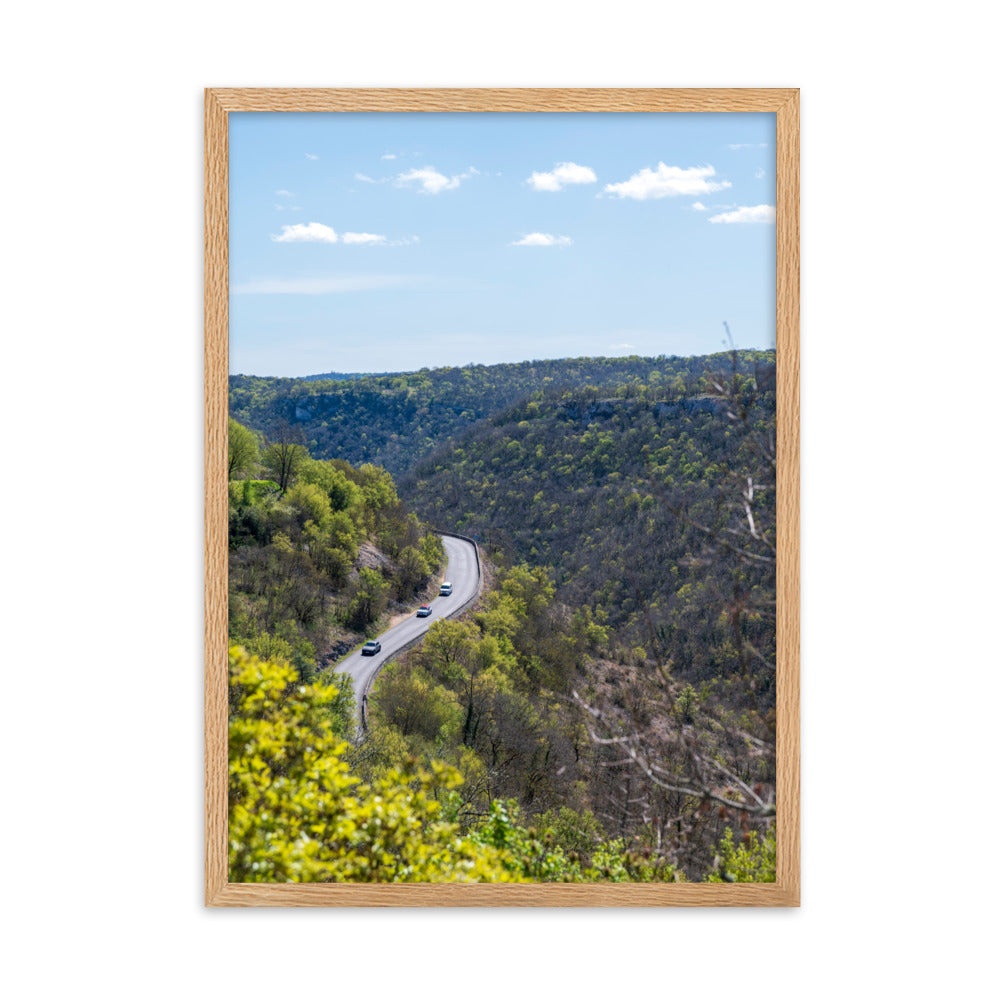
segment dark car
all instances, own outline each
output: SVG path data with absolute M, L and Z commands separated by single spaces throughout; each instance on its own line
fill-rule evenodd
M 440 591 L 440 596 L 450 596 L 452 593 L 453 587 L 452 583 L 447 581 L 441 584 Z
M 432 611 L 431 607 L 428 605 L 423 605 L 417 610 L 416 615 L 418 617 L 427 617 L 431 615 Z
M 361 651 L 362 655 L 374 655 L 381 651 L 381 643 L 376 640 L 372 640 L 365 643 Z

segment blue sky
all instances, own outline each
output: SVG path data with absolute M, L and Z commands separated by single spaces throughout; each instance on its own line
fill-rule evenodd
M 703 354 L 722 350 L 726 320 L 739 347 L 775 346 L 774 114 L 230 114 L 230 120 L 230 371 L 244 374 L 297 376 L 329 371 L 405 371 L 427 367 L 584 356 Z

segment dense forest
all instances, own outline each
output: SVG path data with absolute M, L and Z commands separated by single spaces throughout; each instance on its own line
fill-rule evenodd
M 298 379 L 232 375 L 229 380 L 230 415 L 242 424 L 269 437 L 291 432 L 318 459 L 337 458 L 355 464 L 376 463 L 397 476 L 409 470 L 416 461 L 475 423 L 543 390 L 590 386 L 692 384 L 728 360 L 724 355 L 694 358 L 663 357 L 587 358 L 431 369 L 410 373 L 362 376 L 342 373 Z M 740 365 L 752 367 L 758 353 L 741 351 Z
M 301 444 L 274 442 L 261 449 L 256 436 L 230 419 L 229 552 L 229 639 L 254 654 L 287 659 L 306 681 L 367 636 L 377 634 L 391 615 L 419 596 L 426 596 L 431 577 L 443 561 L 440 537 L 428 531 L 400 501 L 391 477 L 385 470 L 369 464 L 354 467 L 340 460 L 316 461 Z
M 330 381 L 234 379 L 233 413 L 271 413 L 274 424 L 230 424 L 231 877 L 243 880 L 453 880 L 528 881 L 774 880 L 774 352 L 696 359 L 610 359 L 593 359 L 346 379 L 334 390 Z M 487 584 L 477 605 L 461 619 L 435 621 L 423 643 L 384 668 L 371 695 L 369 732 L 358 740 L 349 684 L 336 675 L 336 660 L 365 636 L 381 632 L 389 615 L 426 597 L 443 558 L 439 539 L 425 525 L 479 536 Z M 360 414 L 349 433 L 380 440 L 403 467 L 398 486 L 384 466 L 329 455 L 310 432 L 332 423 L 316 401 L 335 399 L 347 418 L 353 399 Z M 279 783 L 289 796 L 281 829 L 260 823 L 260 806 Z M 423 434 L 430 413 L 452 393 L 450 433 Z M 309 419 L 287 419 L 312 405 Z
M 736 374 L 736 390 L 741 396 L 745 420 L 727 420 L 727 400 L 681 389 L 621 386 L 613 396 L 600 397 L 595 389 L 570 390 L 523 403 L 481 424 L 421 463 L 399 483 L 402 496 L 435 525 L 477 536 L 495 558 L 544 566 L 553 576 L 561 600 L 574 607 L 588 607 L 626 643 L 673 660 L 680 674 L 705 681 L 728 655 L 728 626 L 717 623 L 719 592 L 733 589 L 729 579 L 737 572 L 751 592 L 767 574 L 767 563 L 744 568 L 735 553 L 719 552 L 707 563 L 703 550 L 706 537 L 718 532 L 730 515 L 731 485 L 755 474 L 760 482 L 758 443 L 774 411 L 773 387 L 758 391 L 752 378 Z M 773 523 L 774 492 L 763 491 L 756 497 L 763 516 Z M 767 647 L 770 635 L 763 623 L 751 640 Z

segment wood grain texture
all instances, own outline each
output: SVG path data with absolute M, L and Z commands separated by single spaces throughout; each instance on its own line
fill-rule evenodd
M 777 112 L 776 298 L 777 388 L 777 612 L 777 880 L 789 895 L 789 905 L 798 905 L 800 892 L 800 696 L 799 601 L 800 597 L 799 500 L 799 110 L 797 93 Z
M 205 881 L 206 903 L 216 899 L 227 883 L 228 855 L 228 691 L 228 561 L 228 185 L 228 115 L 210 92 L 205 93 L 204 293 L 205 344 L 204 348 L 205 406 L 204 466 L 205 470 L 205 710 L 204 727 L 205 751 L 206 864 Z
M 284 906 L 473 906 L 783 907 L 800 905 L 799 422 L 799 97 L 795 89 L 474 89 L 470 90 L 224 89 L 205 90 L 205 711 L 206 905 L 233 907 Z M 777 883 L 756 885 L 430 885 L 230 884 L 227 880 L 227 603 L 228 238 L 228 113 L 238 111 L 345 112 L 775 112 L 777 125 L 777 375 L 778 393 L 777 734 L 778 748 Z
M 597 907 L 601 906 L 630 907 L 709 906 L 718 907 L 783 907 L 798 904 L 782 886 L 777 884 L 741 885 L 707 884 L 613 884 L 591 885 L 533 884 L 529 885 L 463 884 L 231 884 L 210 901 L 211 905 L 248 907 L 275 906 L 482 907 Z
M 776 112 L 794 98 L 798 91 L 786 89 L 522 89 L 518 88 L 498 89 L 220 89 L 210 91 L 226 111 L 361 112 L 653 112 Z

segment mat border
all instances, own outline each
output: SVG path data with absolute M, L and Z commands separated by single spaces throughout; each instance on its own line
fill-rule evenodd
M 205 93 L 204 287 L 205 649 L 205 904 L 214 907 L 296 906 L 462 906 L 787 907 L 800 905 L 799 393 L 799 91 L 795 89 L 333 89 L 206 88 Z M 226 473 L 228 394 L 228 114 L 247 111 L 262 112 L 770 112 L 776 114 L 777 243 L 776 308 L 778 460 L 777 481 L 777 652 L 777 880 L 774 884 L 442 885 L 245 884 L 227 882 L 227 713 L 228 501 Z

